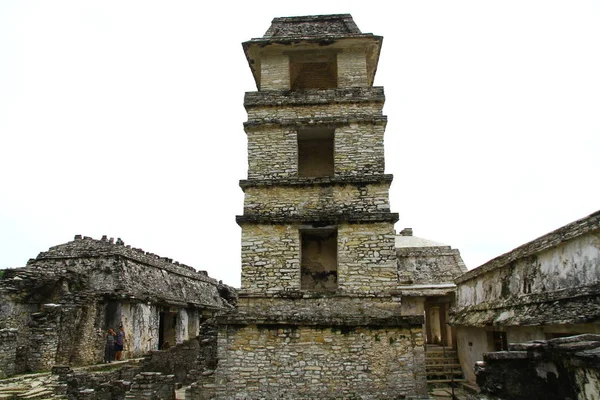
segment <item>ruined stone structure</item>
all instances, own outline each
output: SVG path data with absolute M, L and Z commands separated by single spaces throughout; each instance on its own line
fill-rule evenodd
M 600 335 L 584 334 L 580 335 L 508 345 L 508 351 L 491 352 L 484 354 L 484 361 L 478 362 L 475 368 L 478 383 L 485 398 L 495 398 L 519 400 L 559 400 L 570 399 L 593 400 L 600 398 Z
M 218 367 L 209 381 L 189 391 L 192 398 L 246 399 L 349 398 L 378 399 L 426 397 L 424 366 L 423 315 L 402 315 L 400 298 L 394 293 L 398 285 L 394 224 L 399 216 L 390 212 L 388 189 L 393 177 L 384 173 L 383 137 L 387 118 L 381 114 L 384 101 L 383 88 L 373 86 L 382 38 L 360 32 L 350 15 L 275 18 L 264 36 L 244 43 L 243 47 L 259 91 L 246 94 L 244 104 L 249 116 L 245 126 L 248 143 L 248 179 L 239 183 L 245 193 L 244 214 L 236 219 L 242 230 L 242 284 L 237 311 L 218 317 Z
M 7 375 L 24 372 L 50 370 L 54 364 L 83 365 L 102 362 L 105 342 L 103 334 L 110 327 L 116 330 L 119 324 L 123 324 L 127 337 L 125 352 L 127 358 L 138 357 L 158 349 L 167 341 L 172 345 L 197 336 L 201 322 L 218 311 L 233 307 L 236 300 L 235 291 L 191 267 L 127 246 L 120 240 L 107 239 L 97 240 L 77 235 L 74 241 L 57 246 L 29 261 L 25 268 L 6 270 L 0 284 L 0 327 L 5 328 L 0 331 L 0 369 Z
M 427 344 L 437 344 L 453 348 L 455 344 L 454 331 L 447 323 L 450 309 L 455 303 L 455 295 L 456 285 L 453 280 L 467 271 L 459 251 L 441 243 L 413 236 L 412 229 L 406 228 L 400 232 L 395 241 L 399 280 L 398 292 L 402 297 L 402 310 L 404 314 L 425 315 L 425 323 L 424 330 Z
M 587 333 L 600 333 L 600 211 L 569 224 L 498 257 L 481 266 L 466 273 L 457 279 L 457 306 L 450 322 L 456 326 L 459 356 L 465 376 L 471 381 L 475 380 L 473 365 L 482 359 L 485 352 L 506 350 L 509 344 Z

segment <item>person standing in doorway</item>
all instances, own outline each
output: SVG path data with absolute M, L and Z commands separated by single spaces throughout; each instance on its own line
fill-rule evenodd
M 106 363 L 110 363 L 114 359 L 115 351 L 115 338 L 117 335 L 112 328 L 109 328 L 105 335 L 106 340 L 105 345 L 105 349 L 104 362 Z
M 119 331 L 117 334 L 115 341 L 115 360 L 119 361 L 123 360 L 123 355 L 124 345 L 126 338 L 125 332 L 122 324 L 120 325 L 119 326 Z

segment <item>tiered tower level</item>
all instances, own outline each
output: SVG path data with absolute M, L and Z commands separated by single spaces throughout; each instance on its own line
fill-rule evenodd
M 361 33 L 349 15 L 275 19 L 264 37 L 245 42 L 244 49 L 259 91 L 246 93 L 244 105 L 249 115 L 245 127 L 248 140 L 248 179 L 240 183 L 245 193 L 244 214 L 236 219 L 242 228 L 242 291 L 248 296 L 275 296 L 292 291 L 364 295 L 389 291 L 397 282 L 393 224 L 398 220 L 398 214 L 390 212 L 388 192 L 393 176 L 384 174 L 384 132 L 387 119 L 382 114 L 384 99 L 383 87 L 372 87 L 382 41 L 381 37 Z
M 388 192 L 393 176 L 384 173 L 384 132 L 387 119 L 382 114 L 384 99 L 383 87 L 372 87 L 383 37 L 361 33 L 350 15 L 275 18 L 264 36 L 242 44 L 259 91 L 246 93 L 244 104 L 249 116 L 245 126 L 248 143 L 248 179 L 239 182 L 245 194 L 244 213 L 236 219 L 242 230 L 242 283 L 237 312 L 220 318 L 218 364 L 212 393 L 204 391 L 205 398 L 389 398 L 422 396 L 426 393 L 423 355 L 422 316 L 403 316 L 400 298 L 393 293 L 398 288 L 394 227 L 399 215 L 390 211 Z

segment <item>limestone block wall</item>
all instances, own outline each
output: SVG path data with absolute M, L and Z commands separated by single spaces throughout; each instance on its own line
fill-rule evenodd
M 388 195 L 389 183 L 385 183 L 355 185 L 315 186 L 251 187 L 245 188 L 244 215 L 248 216 L 252 215 L 263 217 L 281 217 L 287 215 L 292 215 L 309 220 L 312 215 L 333 215 L 378 212 L 390 212 L 390 207 Z
M 297 161 L 298 157 L 297 144 L 297 130 L 293 127 L 284 127 L 270 126 L 257 130 L 247 131 L 248 147 L 248 179 L 270 179 L 296 177 L 298 169 Z
M 241 298 L 238 307 L 240 312 L 263 316 L 267 318 L 274 316 L 286 318 L 292 316 L 306 319 L 339 317 L 346 318 L 358 318 L 363 317 L 384 318 L 402 315 L 400 299 L 388 296 L 365 295 L 361 296 L 354 295 L 311 293 L 300 293 L 270 297 L 259 297 L 245 296 Z
M 273 123 L 277 122 L 285 124 L 294 120 L 311 118 L 318 119 L 347 118 L 355 118 L 371 116 L 381 116 L 383 106 L 383 102 L 360 102 L 352 103 L 348 102 L 310 105 L 294 104 L 292 99 L 288 105 L 274 107 L 271 105 L 259 107 L 255 106 L 246 106 L 248 113 L 248 119 L 247 126 L 252 126 L 259 123 Z M 320 91 L 314 90 L 315 93 Z
M 384 174 L 385 167 L 384 152 L 384 139 L 385 123 L 360 123 L 356 122 L 345 126 L 340 127 L 335 130 L 335 149 L 334 154 L 335 176 L 366 176 L 371 175 Z
M 253 399 L 308 398 L 337 399 L 341 398 L 386 399 L 426 397 L 423 338 L 421 327 L 372 327 L 362 326 L 320 327 L 296 325 L 271 326 L 267 325 L 252 325 L 242 326 L 222 325 L 219 334 L 219 367 L 215 375 L 215 384 L 223 390 L 215 393 L 213 398 L 224 399 Z
M 384 137 L 385 123 L 354 122 L 336 128 L 334 135 L 334 176 L 364 176 L 383 175 L 385 167 L 384 156 Z M 258 128 L 246 128 L 248 143 L 248 179 L 270 179 L 293 178 L 298 176 L 297 126 L 270 126 Z
M 0 379 L 13 375 L 16 371 L 16 356 L 18 332 L 16 329 L 0 329 Z
M 347 293 L 385 293 L 397 286 L 397 280 L 395 246 L 395 234 L 392 223 L 380 222 L 381 223 L 342 224 L 338 225 L 338 290 Z
M 290 90 L 290 75 L 289 56 L 281 54 L 266 54 L 262 56 L 260 70 L 261 74 L 260 85 L 260 90 Z
M 244 224 L 242 228 L 242 291 L 249 293 L 259 293 L 265 295 L 275 294 L 284 291 L 300 291 L 300 224 L 280 225 L 252 224 Z M 396 287 L 397 281 L 394 229 L 392 223 L 375 223 L 351 224 L 343 223 L 338 225 L 338 291 L 349 293 L 383 293 Z
M 271 294 L 286 290 L 300 290 L 300 240 L 298 226 L 288 225 L 247 225 L 242 227 L 241 255 L 242 259 L 241 289 L 250 293 L 261 293 L 265 295 Z
M 347 48 L 337 54 L 338 82 L 338 87 L 363 87 L 368 86 L 369 82 L 368 82 L 366 53 L 366 49 L 362 48 Z

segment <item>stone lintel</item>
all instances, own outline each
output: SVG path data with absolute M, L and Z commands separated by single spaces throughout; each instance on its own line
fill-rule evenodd
M 243 124 L 246 131 L 266 126 L 295 126 L 302 127 L 313 126 L 317 127 L 322 126 L 330 127 L 345 126 L 351 123 L 357 123 L 377 125 L 383 125 L 387 124 L 387 116 L 374 116 L 371 114 L 355 114 L 350 117 L 322 117 L 316 118 L 312 117 L 290 118 L 268 118 L 257 120 L 248 121 Z
M 308 316 L 304 315 L 279 317 L 277 316 L 240 314 L 233 313 L 224 315 L 217 316 L 217 322 L 221 325 L 271 325 L 275 327 L 287 325 L 324 327 L 357 327 L 361 326 L 382 328 L 391 327 L 422 327 L 425 318 L 421 315 L 382 317 L 372 317 L 364 316 L 352 317 L 330 316 L 326 317 L 320 316 Z
M 334 214 L 329 213 L 320 215 L 316 213 L 309 215 L 302 215 L 298 216 L 294 215 L 276 216 L 250 215 L 246 215 L 236 216 L 236 221 L 238 225 L 247 224 L 279 224 L 302 223 L 310 223 L 318 225 L 333 225 L 341 223 L 362 223 L 385 222 L 396 223 L 399 218 L 399 213 L 392 213 Z
M 393 174 L 382 174 L 378 175 L 345 176 L 329 177 L 305 177 L 272 179 L 256 179 L 240 180 L 239 184 L 242 189 L 257 187 L 278 186 L 311 186 L 316 185 L 320 186 L 341 185 L 350 185 L 363 186 L 367 184 L 387 183 L 390 184 L 393 180 Z
M 295 90 L 274 90 L 246 92 L 244 100 L 244 106 L 247 110 L 260 107 L 283 106 L 303 106 L 322 105 L 346 103 L 384 103 L 385 97 L 383 87 L 353 87 L 349 88 L 321 89 L 311 89 L 299 91 Z

